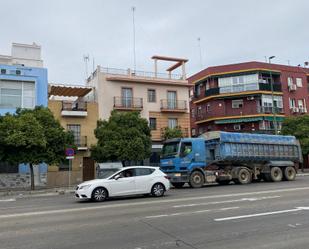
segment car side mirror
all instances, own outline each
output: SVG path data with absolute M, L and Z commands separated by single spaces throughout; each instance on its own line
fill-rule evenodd
M 116 180 L 117 180 L 122 177 L 119 175 L 121 174 L 117 175 L 113 178 Z

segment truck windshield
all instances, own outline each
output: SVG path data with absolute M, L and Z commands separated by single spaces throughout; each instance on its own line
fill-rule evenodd
M 170 142 L 172 143 L 167 143 L 163 145 L 162 154 L 162 158 L 172 157 L 178 154 L 179 142 Z

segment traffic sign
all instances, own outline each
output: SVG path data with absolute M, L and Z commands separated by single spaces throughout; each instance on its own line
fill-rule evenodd
M 73 148 L 67 148 L 65 151 L 66 156 L 69 157 L 74 157 L 75 152 Z

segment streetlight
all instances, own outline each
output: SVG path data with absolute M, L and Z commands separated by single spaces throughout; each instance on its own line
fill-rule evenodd
M 270 84 L 271 88 L 272 104 L 272 110 L 274 126 L 275 134 L 276 135 L 278 134 L 278 130 L 276 116 L 276 112 L 274 104 L 274 94 L 273 85 L 272 72 L 270 68 Z M 271 64 L 271 60 L 276 57 L 274 56 L 270 56 L 268 59 L 269 64 Z

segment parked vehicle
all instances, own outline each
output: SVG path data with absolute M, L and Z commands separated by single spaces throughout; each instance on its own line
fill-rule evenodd
M 220 184 L 228 184 L 232 181 L 238 184 L 247 184 L 253 181 L 258 181 L 262 180 L 276 182 L 284 179 L 290 181 L 295 179 L 297 169 L 302 160 L 301 148 L 297 139 L 293 136 L 271 135 L 242 133 L 222 132 L 209 132 L 198 138 L 186 138 L 169 140 L 164 143 L 162 151 L 162 156 L 160 164 L 161 170 L 168 175 L 173 186 L 177 188 L 181 187 L 186 183 L 195 188 L 201 187 L 208 182 L 217 182 Z
M 94 201 L 103 201 L 110 197 L 123 196 L 129 195 L 150 194 L 155 197 L 159 197 L 163 196 L 166 191 L 170 189 L 170 183 L 167 176 L 157 167 L 138 166 L 132 167 L 126 167 L 109 176 L 104 179 L 97 179 L 89 181 L 84 182 L 80 184 L 76 187 L 75 194 L 76 198 L 81 200 L 90 199 Z

